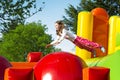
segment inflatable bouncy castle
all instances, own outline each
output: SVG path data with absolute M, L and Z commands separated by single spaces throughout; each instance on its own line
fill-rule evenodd
M 106 10 L 102 8 L 96 8 L 91 11 L 92 12 L 84 11 L 83 11 L 78 14 L 78 18 L 77 35 L 78 35 L 85 38 L 90 40 L 94 42 L 96 42 L 104 46 L 106 50 L 106 53 L 103 53 L 99 50 L 97 50 L 97 57 L 95 58 L 93 58 L 93 55 L 89 52 L 83 49 L 78 49 L 80 48 L 76 47 L 76 55 L 77 55 L 83 59 L 87 64 L 89 67 L 87 69 L 83 70 L 83 72 L 88 74 L 87 76 L 83 74 L 83 80 L 116 80 L 120 80 L 119 74 L 120 70 L 120 57 L 120 38 L 120 17 L 118 16 L 109 16 Z M 110 70 L 106 77 L 110 77 L 107 79 L 108 78 L 104 78 L 100 79 L 100 77 L 104 76 L 107 74 L 103 75 L 97 74 L 99 70 L 101 70 L 101 68 L 100 69 L 98 68 L 97 69 L 93 67 L 101 67 L 103 68 L 103 71 L 99 72 L 102 74 L 104 74 L 104 70 L 105 72 L 104 67 L 106 70 L 106 68 Z M 96 73 L 95 71 L 96 69 Z
M 118 16 L 109 16 L 105 9 L 101 8 L 96 8 L 91 11 L 82 11 L 78 14 L 77 29 L 77 35 L 98 43 L 104 46 L 107 52 L 103 53 L 99 50 L 96 49 L 97 54 L 96 57 L 93 57 L 93 54 L 83 49 L 76 47 L 76 54 L 73 54 L 69 52 L 65 52 L 61 51 L 62 52 L 56 52 L 50 53 L 47 55 L 43 57 L 42 54 L 44 53 L 40 52 L 32 52 L 28 53 L 26 62 L 10 62 L 6 59 L 4 57 L 0 56 L 0 80 L 120 80 L 119 74 L 120 70 L 120 17 Z

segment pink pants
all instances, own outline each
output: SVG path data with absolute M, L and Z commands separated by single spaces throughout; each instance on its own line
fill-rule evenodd
M 97 43 L 95 43 L 93 42 L 78 36 L 77 37 L 73 42 L 75 45 L 82 49 L 85 49 L 91 52 L 93 52 L 95 48 L 101 48 L 102 46 Z

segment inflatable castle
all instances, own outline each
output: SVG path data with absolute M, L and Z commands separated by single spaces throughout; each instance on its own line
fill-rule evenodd
M 42 56 L 43 52 L 32 52 L 28 53 L 26 62 L 10 62 L 6 59 L 4 57 L 0 56 L 0 80 L 120 80 L 119 74 L 120 70 L 120 17 L 115 15 L 113 16 L 109 16 L 105 9 L 101 8 L 96 8 L 91 11 L 82 11 L 78 14 L 77 29 L 77 35 L 98 43 L 104 46 L 107 52 L 103 53 L 99 50 L 96 50 L 97 54 L 96 53 L 96 57 L 93 57 L 93 54 L 83 49 L 76 47 L 76 54 L 73 54 L 69 52 L 56 52 L 50 53 L 44 57 Z

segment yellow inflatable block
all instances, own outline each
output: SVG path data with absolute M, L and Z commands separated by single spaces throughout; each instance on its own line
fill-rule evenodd
M 82 11 L 84 12 L 80 12 L 78 15 L 78 20 L 77 31 L 77 35 L 81 37 L 85 38 L 89 40 L 92 40 L 92 36 L 93 24 L 93 17 L 91 13 L 86 11 Z M 77 55 L 82 58 L 85 59 L 91 58 L 91 53 L 85 50 L 86 49 L 81 49 L 77 47 L 76 48 L 76 55 Z
M 108 46 L 108 54 L 110 54 L 114 52 L 115 52 L 116 43 L 116 39 L 117 29 L 118 24 L 117 21 L 118 23 L 118 18 L 120 17 L 117 16 L 111 16 L 109 20 L 109 33 Z M 120 24 L 119 23 L 119 25 L 120 25 Z

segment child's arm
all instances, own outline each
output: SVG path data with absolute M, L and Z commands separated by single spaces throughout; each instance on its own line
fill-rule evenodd
M 56 36 L 58 37 L 52 42 L 51 43 L 46 45 L 46 48 L 50 48 L 48 47 L 59 44 L 58 40 L 60 39 L 60 36 Z
M 57 36 L 57 38 L 49 44 L 54 45 L 56 45 L 57 41 L 58 42 L 60 38 L 60 36 Z
M 59 43 L 63 41 L 67 33 L 67 30 L 65 29 L 63 29 L 62 34 L 59 40 L 58 41 Z

